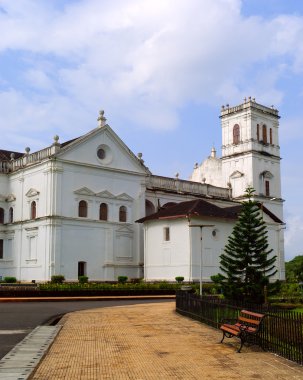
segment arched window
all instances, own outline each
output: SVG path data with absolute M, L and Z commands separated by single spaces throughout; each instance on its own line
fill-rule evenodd
M 154 213 L 155 213 L 155 207 L 151 201 L 147 200 L 145 202 L 145 216 L 148 216 Z
M 257 124 L 257 141 L 260 141 L 260 135 L 259 124 Z
M 2 208 L 0 208 L 0 224 L 4 224 L 4 209 Z
M 101 205 L 100 203 L 99 214 L 99 220 L 107 221 L 108 219 L 108 208 L 107 204 L 103 203 Z
M 233 128 L 233 144 L 239 144 L 240 140 L 240 128 L 238 124 L 235 124 Z
M 122 222 L 126 222 L 127 218 L 127 210 L 125 206 L 121 206 L 119 210 L 119 221 Z
M 31 219 L 36 219 L 36 203 L 34 200 L 31 204 Z
M 272 129 L 272 128 L 270 128 L 270 144 L 273 144 Z
M 83 200 L 82 199 L 79 203 L 78 214 L 79 217 L 87 217 L 87 202 Z
M 263 125 L 262 129 L 262 133 L 263 143 L 266 144 L 267 144 L 267 129 L 266 125 Z
M 13 211 L 13 207 L 10 207 L 9 212 L 9 223 L 13 223 L 14 218 Z

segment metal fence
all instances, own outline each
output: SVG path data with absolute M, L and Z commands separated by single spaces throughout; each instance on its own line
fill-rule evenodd
M 260 331 L 260 340 L 263 348 L 267 351 L 275 353 L 299 364 L 303 365 L 303 314 L 284 310 L 277 308 L 264 307 L 263 305 L 231 303 L 214 297 L 204 297 L 183 291 L 178 291 L 176 295 L 176 312 L 207 324 L 215 328 L 219 328 L 223 319 L 237 318 L 241 309 L 245 309 L 265 314 L 266 315 Z

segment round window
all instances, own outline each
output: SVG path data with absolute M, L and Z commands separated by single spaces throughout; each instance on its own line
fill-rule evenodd
M 113 158 L 113 153 L 109 146 L 105 144 L 102 144 L 98 146 L 96 150 L 96 156 L 99 161 L 99 163 L 103 165 L 107 165 L 111 163 Z
M 99 148 L 97 152 L 97 155 L 99 159 L 105 159 L 106 155 L 106 153 L 104 149 L 103 148 Z

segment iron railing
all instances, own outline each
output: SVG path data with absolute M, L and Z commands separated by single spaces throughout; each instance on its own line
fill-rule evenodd
M 271 307 L 265 307 L 261 305 L 242 303 L 231 303 L 215 297 L 204 297 L 183 291 L 178 291 L 176 295 L 176 311 L 181 314 L 209 325 L 215 328 L 219 328 L 223 319 L 236 319 L 241 309 L 246 309 L 264 314 L 266 315 L 260 331 L 260 341 L 262 346 L 266 351 L 270 351 L 297 363 L 303 365 L 303 314 Z

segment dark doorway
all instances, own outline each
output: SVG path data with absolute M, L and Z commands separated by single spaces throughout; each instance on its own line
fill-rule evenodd
M 78 277 L 81 276 L 86 276 L 86 262 L 82 261 L 81 261 L 79 262 L 78 263 Z

